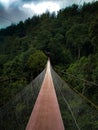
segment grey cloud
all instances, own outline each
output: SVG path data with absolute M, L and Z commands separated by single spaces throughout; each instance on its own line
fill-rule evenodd
M 22 4 L 20 3 L 12 3 L 7 10 L 1 3 L 0 6 L 0 28 L 3 28 L 10 25 L 10 24 L 20 22 L 18 21 L 24 20 L 29 17 L 30 17 L 29 13 L 30 14 L 28 10 L 22 10 L 21 8 Z
M 40 1 L 38 0 L 21 0 L 24 2 L 35 1 Z
M 22 2 L 24 2 L 24 3 L 34 2 L 34 3 L 42 2 L 43 0 L 21 0 Z M 44 0 L 45 1 L 45 0 Z
M 23 3 L 27 1 L 28 2 L 27 0 L 20 0 L 19 2 L 15 1 L 17 2 L 12 2 L 6 10 L 5 6 L 1 3 L 0 4 L 0 28 L 3 28 L 12 24 L 12 23 L 16 23 L 22 20 L 24 20 L 28 18 L 29 17 L 31 17 L 31 11 L 30 13 L 28 9 L 24 10 L 22 9 L 22 5 L 25 4 Z M 28 1 L 30 2 L 31 0 Z M 32 14 L 33 16 L 33 11 Z
M 9 21 L 11 20 L 7 18 L 8 15 L 5 9 L 1 3 L 0 5 L 0 28 L 7 26 L 12 22 Z
M 61 8 L 63 8 L 70 5 L 74 3 L 79 3 L 80 0 L 17 0 L 19 1 L 15 1 L 11 3 L 10 4 L 9 6 L 6 10 L 5 5 L 1 4 L 1 1 L 0 4 L 0 28 L 5 27 L 9 25 L 13 22 L 16 23 L 21 20 L 25 20 L 25 19 L 34 15 L 34 12 L 31 12 L 31 10 L 22 8 L 23 5 L 31 2 L 38 4 L 42 2 L 44 2 L 49 1 L 54 2 L 59 4 Z M 93 1 L 91 0 L 81 0 L 84 1 Z

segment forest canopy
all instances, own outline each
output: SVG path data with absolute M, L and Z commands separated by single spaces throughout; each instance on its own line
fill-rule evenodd
M 95 103 L 98 104 L 97 100 L 98 98 L 98 86 L 91 84 L 89 85 L 85 83 L 85 87 L 83 86 L 84 82 L 76 80 L 74 78 L 65 74 L 67 73 L 71 74 L 88 81 L 98 84 L 98 0 L 96 2 L 85 4 L 81 7 L 75 4 L 59 11 L 57 15 L 47 12 L 39 16 L 34 16 L 31 18 L 29 18 L 23 22 L 21 20 L 17 25 L 13 24 L 5 29 L 0 29 L 0 88 L 0 106 L 4 105 L 7 102 L 17 93 L 21 90 L 44 69 L 47 60 L 47 56 L 49 56 L 52 64 L 56 71 L 61 75 L 63 79 L 69 83 L 72 87 L 76 89 L 87 97 Z

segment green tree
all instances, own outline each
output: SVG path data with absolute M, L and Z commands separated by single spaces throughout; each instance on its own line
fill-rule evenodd
M 39 51 L 37 51 L 33 54 L 29 56 L 31 57 L 29 57 L 27 63 L 28 63 L 28 67 L 30 70 L 30 74 L 29 72 L 30 75 L 29 76 L 33 77 L 33 78 L 39 74 L 44 68 L 46 64 L 47 60 L 47 58 L 45 54 L 41 51 L 37 50 Z
M 37 36 L 36 44 L 36 48 L 42 50 L 43 50 L 43 51 L 48 49 L 48 45 L 50 41 L 51 36 L 52 37 L 51 33 L 47 30 L 46 31 L 43 27 L 43 30 L 40 31 Z
M 98 43 L 97 45 L 98 39 L 98 24 L 97 19 L 95 22 L 91 23 L 89 30 L 89 34 L 91 39 L 92 44 L 94 48 L 94 52 L 97 52 L 98 50 Z
M 67 45 L 71 50 L 73 46 L 74 47 L 74 51 L 77 51 L 78 56 L 77 56 L 79 60 L 81 55 L 81 50 L 86 40 L 88 40 L 88 26 L 84 24 L 78 24 L 73 26 L 67 31 L 66 35 L 67 39 Z
M 15 60 L 9 61 L 8 62 L 4 64 L 4 75 L 8 78 L 12 79 L 13 78 L 18 78 L 22 76 L 23 72 L 23 66 L 21 57 L 19 57 L 21 58 L 17 57 L 14 59 Z

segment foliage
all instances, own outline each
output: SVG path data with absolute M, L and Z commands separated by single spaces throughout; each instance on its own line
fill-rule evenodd
M 53 14 L 49 14 L 49 12 L 44 13 L 40 16 L 36 16 L 29 18 L 23 22 L 21 21 L 16 25 L 12 24 L 12 25 L 4 29 L 0 29 L 0 106 L 2 106 L 8 102 L 12 98 L 20 91 L 33 79 L 44 69 L 46 64 L 47 56 L 50 57 L 51 62 L 55 69 L 72 87 L 76 89 L 87 97 L 91 100 L 97 105 L 98 93 L 98 79 L 98 1 L 95 2 L 82 5 L 84 6 L 73 5 L 64 9 L 60 10 L 57 15 Z M 17 108 L 18 113 L 20 110 L 26 108 L 21 103 Z M 66 118 L 66 112 L 61 111 L 64 113 L 64 118 Z M 98 124 L 96 121 L 95 124 Z M 91 82 L 84 82 L 89 81 Z M 62 100 L 61 103 L 62 105 Z M 19 111 L 18 109 L 19 106 Z
M 69 32 L 68 30 L 66 34 L 67 38 L 67 43 L 70 49 L 72 47 L 76 49 L 74 50 L 79 52 L 77 54 L 79 55 L 77 56 L 79 60 L 80 57 L 81 55 L 81 49 L 82 49 L 84 44 L 85 44 L 88 39 L 88 25 L 82 24 L 75 24 L 77 25 L 73 25 L 71 29 L 69 29 Z
M 28 66 L 28 67 L 30 70 L 30 74 L 34 76 L 33 77 L 37 76 L 43 69 L 45 66 L 47 59 L 47 58 L 43 52 L 41 51 L 36 51 L 34 54 L 30 55 L 30 56 L 27 62 Z
M 97 60 L 98 55 L 90 55 L 92 56 L 87 57 L 89 58 L 83 57 L 78 61 L 70 65 L 66 72 L 67 72 L 68 75 L 66 77 L 69 83 L 79 91 L 85 95 L 90 99 L 91 97 L 91 100 L 97 104 L 97 102 L 98 101 L 94 100 L 98 98 L 98 94 L 97 93 L 98 89 L 96 85 L 98 83 L 96 79 L 98 79 L 97 74 L 98 70 L 97 72 L 98 66 L 98 58 Z M 93 82 L 94 80 L 94 83 L 91 83 Z M 89 81 L 90 81 L 90 82 L 86 82 Z

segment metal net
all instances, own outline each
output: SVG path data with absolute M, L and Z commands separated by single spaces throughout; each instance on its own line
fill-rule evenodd
M 51 68 L 51 71 L 52 75 L 55 88 L 59 104 L 63 120 L 65 128 L 65 130 L 98 130 L 98 108 L 96 108 L 90 104 L 90 103 L 86 101 L 88 100 L 84 100 L 86 99 L 80 96 L 82 95 L 78 95 L 80 94 L 76 92 L 70 87 L 69 86 L 69 85 L 61 79 L 57 73 Z
M 29 119 L 31 113 L 35 103 L 37 97 L 42 83 L 44 78 L 45 72 L 45 70 L 38 76 L 28 85 L 20 92 L 11 100 L 5 105 L 4 106 L 0 108 L 0 130 L 25 130 L 25 128 Z

